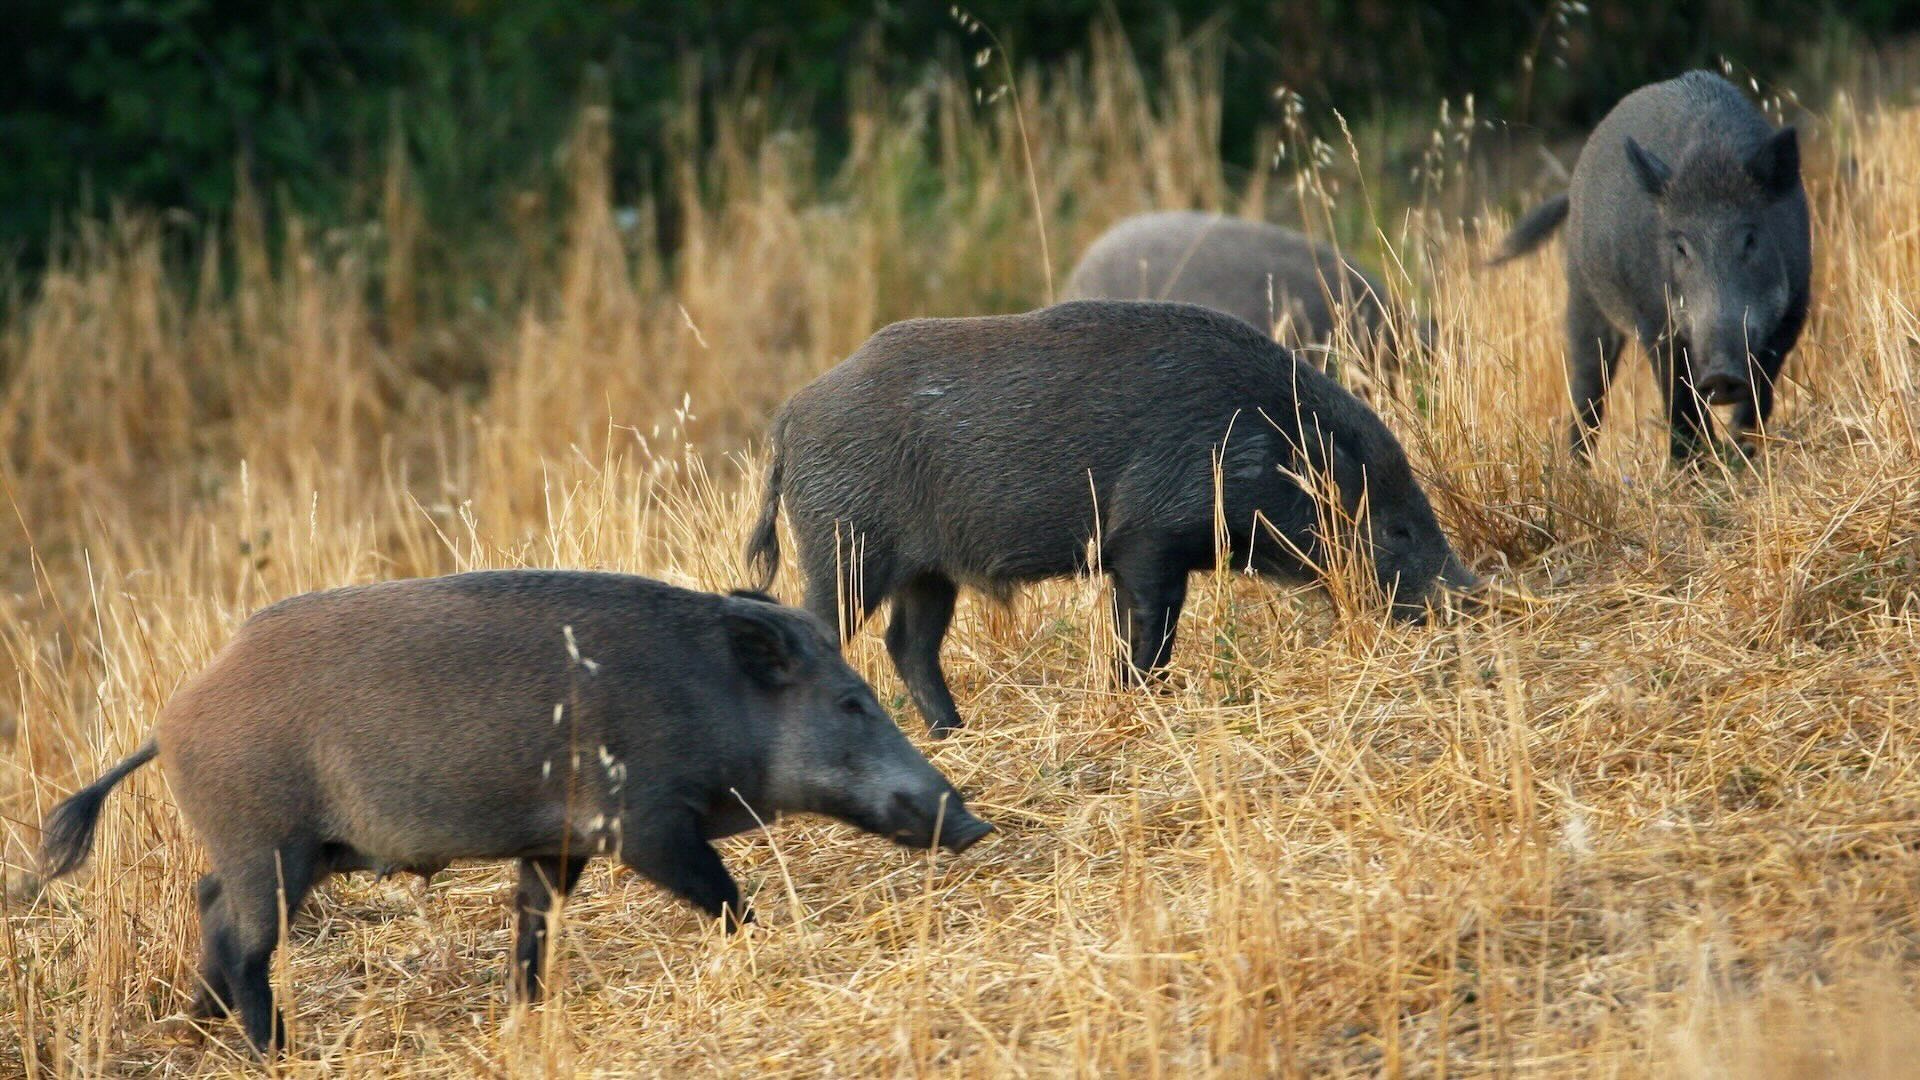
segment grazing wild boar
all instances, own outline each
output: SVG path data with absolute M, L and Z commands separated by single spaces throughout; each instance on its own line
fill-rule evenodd
M 1217 461 L 1225 543 L 1236 566 L 1302 579 L 1326 562 L 1319 512 L 1300 478 L 1332 476 L 1347 511 L 1357 511 L 1363 492 L 1374 570 L 1399 615 L 1417 618 L 1440 587 L 1472 587 L 1477 581 L 1456 557 L 1398 443 L 1379 418 L 1339 385 L 1239 319 L 1190 304 L 1080 300 L 1022 315 L 905 321 L 880 330 L 847 360 L 795 394 L 776 417 L 763 507 L 746 552 L 766 587 L 779 559 L 776 518 L 783 502 L 798 543 L 809 611 L 832 623 L 846 596 L 848 634 L 884 599 L 893 601 L 886 645 L 917 707 L 937 735 L 961 723 L 937 659 L 961 584 L 1002 595 L 1020 583 L 1081 572 L 1092 554 L 1113 580 L 1115 618 L 1129 640 L 1123 675 L 1155 673 L 1170 656 L 1190 573 L 1215 565 Z
M 1395 330 L 1385 285 L 1334 250 L 1295 231 L 1275 225 L 1195 211 L 1146 213 L 1125 219 L 1105 232 L 1088 248 L 1068 279 L 1064 295 L 1069 299 L 1130 299 L 1193 303 L 1236 316 L 1288 346 L 1323 345 L 1333 340 L 1343 313 L 1353 338 L 1364 345 Z
M 607 854 L 731 927 L 752 917 L 710 841 L 793 811 L 827 815 L 914 847 L 939 843 L 958 853 L 992 830 L 903 736 L 841 654 L 836 636 L 814 617 L 755 594 L 711 595 L 623 574 L 500 570 L 303 594 L 260 611 L 162 711 L 153 740 L 53 811 L 44 827 L 43 868 L 51 879 L 84 862 L 105 794 L 131 771 L 160 755 L 186 818 L 208 847 L 214 869 L 198 883 L 203 942 L 196 1015 L 238 1011 L 250 1044 L 264 1053 L 285 1041 L 267 978 L 283 905 L 290 914 L 326 875 L 359 870 L 434 872 L 455 859 L 519 859 L 512 991 L 526 999 L 540 996 L 547 915 L 575 884 L 589 855 Z
M 1732 430 L 1742 441 L 1771 415 L 1775 380 L 1806 319 L 1810 300 L 1811 243 L 1808 206 L 1801 180 L 1797 137 L 1792 127 L 1776 130 L 1738 90 L 1715 74 L 1697 71 L 1632 92 L 1598 124 L 1579 156 L 1568 191 L 1527 213 L 1505 240 L 1495 262 L 1503 262 L 1535 249 L 1566 221 L 1568 372 L 1574 414 L 1569 441 L 1582 458 L 1588 457 L 1625 336 L 1633 334 L 1651 359 L 1666 402 L 1672 458 L 1687 460 L 1712 441 L 1709 405 L 1733 405 Z

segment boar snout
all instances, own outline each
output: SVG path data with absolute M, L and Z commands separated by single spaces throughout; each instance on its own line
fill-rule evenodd
M 1424 624 L 1437 608 L 1449 606 L 1460 610 L 1473 610 L 1481 605 L 1486 579 L 1476 574 L 1450 552 L 1439 569 L 1423 587 L 1400 586 L 1393 591 L 1392 614 L 1401 621 L 1415 625 Z
M 892 837 L 903 846 L 925 848 L 938 844 L 956 854 L 962 853 L 995 829 L 992 825 L 970 813 L 958 795 L 949 790 L 923 793 L 897 792 L 891 799 Z
M 1451 593 L 1469 597 L 1480 592 L 1487 585 L 1487 579 L 1477 574 L 1460 561 L 1457 556 L 1450 555 L 1441 573 L 1439 583 L 1441 588 Z
M 992 824 L 974 816 L 962 807 L 956 815 L 943 822 L 939 843 L 955 854 L 963 853 L 978 841 L 996 830 Z
M 1703 400 L 1712 405 L 1722 405 L 1734 403 L 1747 395 L 1750 387 L 1744 377 L 1725 371 L 1714 371 L 1698 381 L 1696 388 Z
M 1436 590 L 1436 602 L 1442 602 L 1456 612 L 1469 613 L 1483 612 L 1489 608 L 1490 580 L 1473 572 L 1456 558 L 1450 558 Z
M 1749 396 L 1751 392 L 1748 375 L 1749 359 L 1744 342 L 1746 335 L 1738 329 L 1721 333 L 1722 340 L 1730 337 L 1734 339 L 1732 345 L 1723 345 L 1712 350 L 1710 359 L 1690 373 L 1695 391 L 1704 402 L 1711 405 L 1732 404 Z
M 1710 381 L 1718 377 L 1712 387 L 1703 387 L 1702 394 L 1715 404 L 1736 404 L 1754 401 L 1756 395 L 1771 397 L 1761 392 L 1768 389 L 1778 368 L 1778 357 L 1761 344 L 1773 337 L 1773 323 L 1763 323 L 1750 318 L 1741 335 L 1721 350 L 1716 364 L 1712 365 L 1708 373 Z

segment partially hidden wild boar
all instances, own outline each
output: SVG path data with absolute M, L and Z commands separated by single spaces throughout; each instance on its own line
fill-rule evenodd
M 1070 275 L 1063 294 L 1070 299 L 1156 300 L 1197 304 L 1238 317 L 1290 347 L 1329 344 L 1343 324 L 1354 341 L 1368 348 L 1383 335 L 1411 334 L 1409 321 L 1394 312 L 1385 285 L 1334 249 L 1293 230 L 1276 225 L 1196 211 L 1170 211 L 1135 215 L 1111 227 L 1088 248 Z M 1404 343 L 1390 336 L 1391 357 Z
M 1332 477 L 1345 511 L 1357 514 L 1363 494 L 1374 572 L 1399 614 L 1416 618 L 1443 586 L 1471 587 L 1478 582 L 1455 555 L 1397 441 L 1376 415 L 1336 383 L 1239 319 L 1190 304 L 1079 300 L 1021 315 L 906 321 L 880 330 L 849 358 L 795 394 L 776 417 L 763 508 L 746 553 L 766 586 L 779 563 L 776 517 L 783 503 L 799 547 L 807 609 L 831 623 L 848 597 L 843 632 L 851 632 L 883 599 L 893 601 L 886 646 L 918 709 L 937 735 L 961 723 L 937 658 L 961 584 L 1002 596 L 1020 583 L 1085 571 L 1091 558 L 1112 578 L 1115 621 L 1127 637 L 1126 677 L 1157 672 L 1168 660 L 1190 573 L 1216 564 L 1216 507 L 1233 565 L 1299 579 L 1328 564 L 1320 504 L 1307 489 Z
M 1802 331 L 1810 303 L 1811 237 L 1796 132 L 1790 127 L 1776 130 L 1737 89 L 1713 73 L 1697 71 L 1632 92 L 1597 125 L 1578 158 L 1569 190 L 1526 214 L 1503 243 L 1495 263 L 1531 252 L 1566 222 L 1568 373 L 1574 413 L 1569 439 L 1577 455 L 1588 456 L 1625 337 L 1636 337 L 1651 360 L 1666 402 L 1672 458 L 1685 461 L 1712 442 L 1711 405 L 1733 405 L 1731 427 L 1741 443 L 1771 415 L 1776 377 Z
M 752 917 L 710 841 L 792 812 L 824 814 L 914 847 L 939 843 L 958 853 L 992 830 L 909 742 L 840 654 L 837 637 L 814 617 L 756 594 L 712 595 L 623 574 L 504 570 L 346 588 L 294 597 L 254 614 L 225 649 L 164 707 L 153 738 L 126 760 L 55 808 L 44 826 L 42 864 L 51 879 L 84 862 L 104 797 L 125 775 L 159 755 L 187 819 L 208 848 L 214 869 L 197 886 L 203 938 L 197 1016 L 238 1011 L 250 1044 L 264 1053 L 285 1041 L 267 977 L 281 922 L 326 875 L 359 870 L 434 872 L 456 859 L 519 859 L 512 991 L 526 999 L 540 996 L 548 912 L 573 888 L 589 856 L 607 854 L 731 927 Z

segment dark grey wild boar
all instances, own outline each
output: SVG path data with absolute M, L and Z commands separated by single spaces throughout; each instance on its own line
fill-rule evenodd
M 1067 299 L 1128 299 L 1194 303 L 1238 317 L 1290 347 L 1329 343 L 1335 336 L 1343 315 L 1354 339 L 1364 344 L 1394 330 L 1385 285 L 1334 250 L 1282 226 L 1194 211 L 1153 212 L 1127 218 L 1103 233 L 1085 252 L 1069 277 L 1064 294 Z
M 1581 151 L 1568 191 L 1527 213 L 1504 242 L 1496 263 L 1530 252 L 1566 221 L 1568 370 L 1574 416 L 1569 440 L 1577 454 L 1587 457 L 1626 334 L 1636 337 L 1652 362 L 1666 402 L 1673 459 L 1687 459 L 1712 442 L 1710 405 L 1733 405 L 1732 430 L 1741 441 L 1771 416 L 1775 380 L 1804 327 L 1810 300 L 1811 237 L 1795 129 L 1775 129 L 1736 88 L 1710 72 L 1697 71 L 1632 92 L 1601 121 Z
M 1241 320 L 1196 305 L 1080 300 L 1022 315 L 902 321 L 878 332 L 851 357 L 794 395 L 776 417 L 763 508 L 746 553 L 768 584 L 779 561 L 776 518 L 783 501 L 799 545 L 808 609 L 830 623 L 848 596 L 845 633 L 891 598 L 886 645 L 917 707 L 937 735 L 961 723 L 937 658 L 961 584 L 1001 595 L 1020 583 L 1085 571 L 1090 547 L 1113 581 L 1116 622 L 1129 639 L 1122 674 L 1154 673 L 1168 661 L 1190 574 L 1216 562 L 1215 461 L 1219 460 L 1226 543 L 1235 565 L 1300 579 L 1325 562 L 1317 505 L 1298 478 L 1330 474 L 1348 511 L 1356 511 L 1364 491 L 1375 572 L 1400 615 L 1417 617 L 1442 586 L 1471 587 L 1477 580 L 1457 559 L 1397 441 L 1377 416 L 1337 384 Z
M 939 844 L 961 852 L 991 830 L 902 734 L 840 654 L 836 636 L 814 617 L 756 594 L 708 595 L 633 576 L 582 572 L 504 571 L 385 583 L 302 595 L 263 609 L 162 711 L 153 740 L 55 809 L 44 826 L 43 864 L 48 878 L 68 873 L 85 860 L 104 797 L 120 779 L 160 755 L 184 813 L 209 850 L 214 868 L 197 887 L 204 944 L 195 1014 L 216 1016 L 236 1007 L 251 1045 L 264 1052 L 285 1040 L 267 979 L 282 903 L 290 914 L 326 875 L 359 870 L 434 872 L 456 859 L 519 859 L 513 992 L 538 998 L 548 912 L 574 886 L 590 854 L 608 854 L 729 926 L 752 918 L 710 841 L 789 812 L 821 813 L 912 846 Z

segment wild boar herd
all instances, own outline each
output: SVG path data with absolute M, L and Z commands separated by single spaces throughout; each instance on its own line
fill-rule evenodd
M 1190 573 L 1216 564 L 1309 580 L 1329 559 L 1328 510 L 1343 513 L 1393 614 L 1411 619 L 1482 584 L 1450 544 L 1396 436 L 1369 407 L 1291 349 L 1347 331 L 1403 354 L 1428 342 L 1372 275 L 1291 230 L 1182 211 L 1128 219 L 1094 243 L 1071 276 L 1068 302 L 1026 314 L 898 322 L 794 395 L 773 420 L 764 502 L 747 544 L 757 589 L 713 596 L 630 575 L 565 571 L 494 571 L 345 588 L 293 597 L 260 611 L 164 708 L 148 743 L 54 809 L 43 827 L 43 873 L 51 880 L 84 863 L 106 793 L 135 769 L 161 756 L 182 810 L 213 862 L 197 889 L 203 939 L 195 1015 L 238 1013 L 251 1047 L 268 1054 L 286 1041 L 267 975 L 284 919 L 325 876 L 359 870 L 432 874 L 455 859 L 518 859 L 512 994 L 529 1001 L 542 993 L 548 917 L 592 856 L 609 855 L 733 929 L 753 916 L 710 842 L 793 813 L 823 814 L 906 845 L 963 851 L 993 830 L 908 740 L 841 653 L 842 642 L 884 601 L 892 601 L 885 646 L 914 704 L 936 737 L 962 724 L 938 656 L 962 586 L 1001 596 L 1028 581 L 1092 572 L 1110 576 L 1122 680 L 1149 679 L 1169 662 Z M 1810 229 L 1794 130 L 1775 130 L 1734 87 L 1697 71 L 1629 94 L 1598 126 L 1580 156 L 1568 191 L 1522 217 L 1495 261 L 1524 255 L 1565 223 L 1571 446 L 1585 457 L 1625 337 L 1637 338 L 1660 377 L 1676 461 L 1700 453 L 1712 440 L 1710 405 L 1731 404 L 1742 445 L 1768 417 L 1775 378 L 1809 310 Z M 805 583 L 801 608 L 771 599 L 784 508 Z

